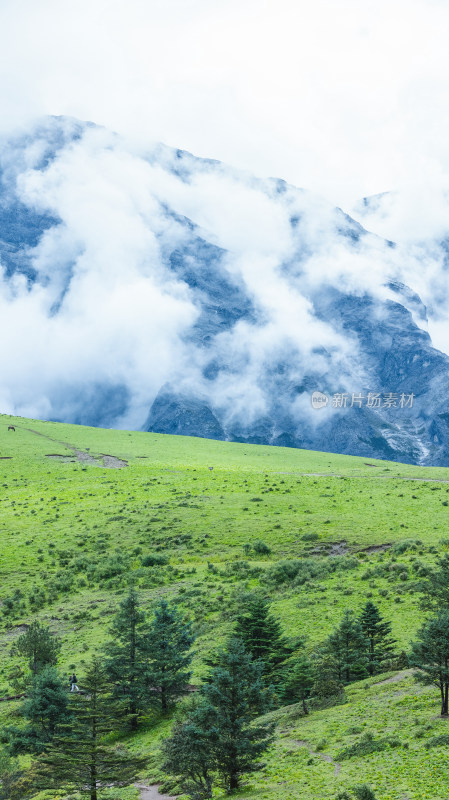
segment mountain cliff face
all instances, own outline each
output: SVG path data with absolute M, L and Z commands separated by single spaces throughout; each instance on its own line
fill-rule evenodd
M 50 117 L 28 133 L 0 143 L 0 335 L 7 344 L 0 356 L 0 407 L 1 411 L 72 422 L 315 449 L 425 464 L 449 465 L 449 357 L 433 346 L 428 330 L 427 311 L 415 290 L 415 276 L 430 268 L 428 258 L 365 230 L 359 223 L 313 194 L 276 179 L 258 179 L 186 153 L 155 144 L 145 151 L 94 125 Z M 321 407 L 312 404 L 313 392 L 321 392 Z

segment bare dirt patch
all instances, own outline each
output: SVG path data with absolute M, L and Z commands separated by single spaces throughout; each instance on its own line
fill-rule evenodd
M 368 554 L 372 554 L 381 552 L 385 552 L 387 550 L 391 548 L 392 544 L 391 543 L 387 543 L 385 544 L 375 545 L 371 545 L 363 549 L 363 553 L 364 552 Z
M 349 552 L 349 548 L 346 540 L 342 540 L 342 541 L 334 543 L 327 547 L 327 555 L 331 557 L 342 556 L 340 555 L 345 555 Z
M 120 469 L 128 466 L 128 462 L 125 461 L 114 456 L 110 455 L 103 454 L 102 456 L 103 462 L 103 466 L 110 468 Z
M 84 451 L 75 449 L 74 452 L 78 461 L 82 463 L 86 463 L 95 466 L 103 466 L 101 462 L 88 453 Z
M 413 670 L 409 669 L 407 670 L 403 670 L 399 672 L 395 675 L 391 677 L 371 685 L 375 686 L 384 685 L 399 682 L 405 678 L 410 676 L 413 674 Z
M 25 623 L 15 627 L 10 630 L 3 635 L 3 639 L 10 640 L 17 638 L 20 635 L 26 632 L 30 625 Z
M 136 787 L 139 789 L 141 800 L 174 800 L 173 796 L 169 796 L 164 794 L 160 794 L 158 785 L 146 786 L 140 784 L 136 784 Z
M 108 454 L 101 454 L 94 456 L 88 452 L 89 448 L 82 450 L 68 443 L 51 438 L 40 432 L 30 429 L 24 429 L 29 432 L 47 439 L 49 441 L 63 446 L 72 451 L 72 454 L 60 454 L 56 453 L 46 454 L 46 457 L 57 459 L 62 462 L 72 462 L 77 460 L 81 463 L 104 468 L 120 469 L 128 466 L 128 463 L 124 460 Z

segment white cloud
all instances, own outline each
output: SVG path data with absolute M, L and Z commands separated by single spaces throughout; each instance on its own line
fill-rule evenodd
M 126 385 L 133 396 L 131 423 L 135 423 L 141 402 L 147 411 L 148 401 L 176 367 L 183 351 L 178 337 L 194 323 L 198 313 L 187 287 L 166 274 L 161 261 L 156 235 L 163 225 L 163 214 L 145 186 L 145 163 L 112 148 L 108 135 L 101 131 L 90 131 L 83 142 L 67 149 L 45 172 L 30 170 L 19 176 L 18 183 L 20 197 L 29 204 L 54 213 L 62 220 L 60 225 L 49 230 L 32 253 L 32 263 L 38 273 L 38 282 L 29 290 L 24 279 L 16 279 L 11 286 L 5 280 L 1 291 L 0 328 L 9 345 L 0 356 L 2 380 L 6 386 L 15 386 L 15 409 L 20 412 L 31 407 L 31 396 L 35 397 L 36 416 L 50 411 L 56 388 L 98 381 Z
M 209 396 L 214 405 L 235 417 L 244 414 L 247 420 L 265 412 L 272 400 L 265 375 L 284 360 L 289 381 L 300 380 L 310 366 L 320 371 L 345 370 L 350 374 L 349 359 L 355 357 L 354 344 L 335 332 L 331 324 L 317 318 L 308 291 L 313 282 L 305 269 L 303 288 L 291 275 L 291 266 L 298 258 L 298 238 L 290 224 L 291 211 L 299 212 L 289 193 L 277 196 L 271 183 L 259 182 L 218 165 L 203 165 L 202 169 L 188 157 L 179 160 L 180 168 L 191 172 L 185 180 L 129 151 L 122 140 L 102 129 L 87 128 L 82 138 L 67 144 L 44 169 L 35 169 L 29 152 L 17 158 L 16 191 L 23 203 L 39 212 L 51 213 L 59 221 L 45 232 L 36 247 L 28 251 L 38 279 L 30 288 L 24 278 L 4 279 L 0 289 L 0 335 L 11 343 L 0 355 L 0 373 L 5 387 L 15 387 L 12 395 L 4 400 L 7 410 L 34 415 L 75 417 L 79 409 L 79 393 L 94 384 L 126 388 L 129 400 L 127 414 L 117 419 L 120 425 L 141 426 L 157 392 L 166 381 Z M 254 319 L 241 321 L 212 339 L 208 349 L 197 347 L 188 336 L 201 311 L 204 297 L 171 270 L 166 254 L 191 242 L 198 233 L 224 253 L 220 269 L 253 305 Z M 315 200 L 322 224 L 306 224 L 300 238 L 308 250 L 315 249 L 317 235 L 328 243 L 336 236 L 330 208 Z M 215 356 L 229 371 L 212 382 L 204 380 L 202 369 Z M 196 234 L 181 221 L 187 216 L 196 226 Z M 317 347 L 329 353 L 318 355 Z

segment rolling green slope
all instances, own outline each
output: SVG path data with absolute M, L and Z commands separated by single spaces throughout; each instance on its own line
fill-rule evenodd
M 161 593 L 173 600 L 194 619 L 196 635 L 195 682 L 204 674 L 204 660 L 232 630 L 232 615 L 243 592 L 261 585 L 273 601 L 272 608 L 288 635 L 305 635 L 308 648 L 327 637 L 346 608 L 359 609 L 369 597 L 393 623 L 393 633 L 404 650 L 423 620 L 416 583 L 424 568 L 449 547 L 449 469 L 420 467 L 317 452 L 239 444 L 135 432 L 104 430 L 2 416 L 0 427 L 0 697 L 11 691 L 11 671 L 19 664 L 10 657 L 11 642 L 35 616 L 64 638 L 60 668 L 80 672 L 103 640 L 121 597 L 131 583 L 138 588 L 145 608 Z M 296 708 L 275 712 L 280 727 L 263 773 L 257 774 L 242 798 L 334 798 L 337 789 L 365 780 L 379 789 L 379 800 L 416 800 L 449 797 L 449 777 L 440 748 L 425 750 L 425 740 L 446 724 L 438 719 L 438 699 L 431 690 L 416 687 L 408 673 L 381 685 L 378 679 L 349 687 L 347 704 L 301 718 Z M 368 730 L 381 737 L 386 728 L 401 739 L 401 747 L 369 756 L 344 760 L 336 770 L 337 753 Z M 302 582 L 283 579 L 282 561 L 313 559 L 317 575 Z M 158 739 L 170 726 L 150 719 L 132 743 L 156 752 Z M 141 561 L 154 552 L 165 557 L 166 564 L 146 568 Z M 260 539 L 272 551 L 261 555 L 253 545 Z M 5 720 L 14 705 L 3 703 L 0 712 Z M 151 766 L 157 778 L 157 758 Z

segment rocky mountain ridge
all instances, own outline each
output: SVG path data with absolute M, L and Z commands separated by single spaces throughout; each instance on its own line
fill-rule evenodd
M 70 422 L 320 450 L 424 464 L 449 465 L 449 356 L 433 347 L 427 328 L 427 312 L 413 286 L 403 279 L 417 269 L 415 254 L 364 229 L 358 222 L 320 198 L 277 179 L 260 179 L 158 144 L 144 152 L 97 126 L 63 118 L 48 118 L 31 131 L 0 143 L 0 296 L 2 335 L 9 343 L 0 361 L 0 399 L 3 411 Z M 313 392 L 326 395 L 320 408 L 312 407 Z

